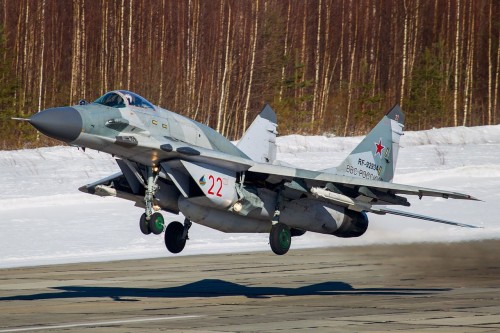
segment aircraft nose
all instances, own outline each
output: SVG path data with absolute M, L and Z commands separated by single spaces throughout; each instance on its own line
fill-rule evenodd
M 30 124 L 42 133 L 48 136 L 64 142 L 71 142 L 77 139 L 81 132 L 83 123 L 81 115 L 75 108 L 69 107 L 58 107 L 44 110 L 32 116 L 29 120 Z

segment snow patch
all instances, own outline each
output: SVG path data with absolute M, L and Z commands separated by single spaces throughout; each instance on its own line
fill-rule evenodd
M 142 211 L 130 202 L 114 198 L 101 198 L 77 192 L 79 187 L 120 171 L 111 155 L 88 150 L 84 152 L 72 147 L 53 147 L 30 150 L 0 151 L 0 267 L 12 267 L 75 262 L 146 258 L 172 256 L 166 251 L 162 236 L 144 236 L 139 232 L 138 221 Z M 418 132 L 406 132 L 402 139 L 396 174 L 394 182 L 467 193 L 485 201 L 484 202 L 408 197 L 412 207 L 406 209 L 413 212 L 481 226 L 485 229 L 466 229 L 395 216 L 369 215 L 370 227 L 364 236 L 353 239 L 341 239 L 333 236 L 309 233 L 293 239 L 292 249 L 297 248 L 433 241 L 440 242 L 500 238 L 499 206 L 500 194 L 500 125 L 468 128 L 463 127 L 436 129 Z M 360 141 L 361 137 L 350 138 L 291 135 L 277 138 L 278 159 L 300 168 L 321 169 L 338 165 Z M 227 234 L 195 224 L 190 231 L 190 239 L 182 255 L 269 250 L 267 234 Z M 182 217 L 165 213 L 167 221 L 183 221 Z

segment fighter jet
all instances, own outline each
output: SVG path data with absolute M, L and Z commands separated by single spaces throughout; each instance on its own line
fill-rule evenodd
M 277 116 L 270 106 L 266 105 L 236 145 L 210 127 L 154 105 L 136 93 L 118 89 L 107 93 L 90 104 L 82 100 L 79 105 L 45 109 L 26 120 L 43 134 L 74 146 L 106 152 L 115 156 L 120 172 L 79 188 L 83 192 L 100 196 L 111 196 L 129 200 L 145 210 L 138 222 L 143 234 L 164 234 L 165 245 L 170 252 L 179 253 L 184 249 L 192 222 L 228 233 L 268 233 L 270 246 L 274 254 L 283 255 L 289 250 L 292 237 L 302 235 L 307 231 L 331 235 L 344 238 L 361 236 L 366 232 L 369 222 L 367 214 L 392 214 L 465 227 L 474 226 L 393 209 L 387 206 L 411 206 L 405 196 L 425 196 L 471 200 L 478 200 L 466 194 L 392 183 L 405 116 L 398 105 L 394 106 L 338 167 L 315 171 L 295 168 L 276 161 Z M 160 211 L 183 215 L 184 222 L 173 221 L 167 225 Z

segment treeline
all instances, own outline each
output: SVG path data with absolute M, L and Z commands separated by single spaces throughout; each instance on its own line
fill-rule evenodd
M 363 134 L 395 103 L 400 103 L 407 115 L 407 129 L 414 130 L 446 126 L 496 124 L 499 118 L 500 28 L 500 2 L 495 0 L 289 0 L 164 0 L 0 0 L 0 148 L 28 147 L 48 144 L 47 138 L 37 136 L 28 125 L 7 120 L 12 116 L 27 117 L 40 109 L 77 103 L 81 99 L 94 100 L 108 90 L 125 89 L 137 92 L 156 104 L 206 123 L 233 139 L 239 137 L 265 103 L 269 101 L 278 114 L 280 134 L 331 132 L 338 135 Z

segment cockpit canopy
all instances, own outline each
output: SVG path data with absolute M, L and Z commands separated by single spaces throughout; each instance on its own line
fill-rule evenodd
M 129 91 L 123 90 L 118 90 L 116 91 L 112 91 L 105 94 L 93 102 L 93 103 L 115 108 L 123 108 L 129 106 L 140 108 L 148 108 L 155 111 L 155 107 L 148 101 L 144 98 L 135 93 Z

